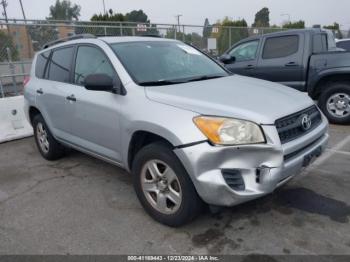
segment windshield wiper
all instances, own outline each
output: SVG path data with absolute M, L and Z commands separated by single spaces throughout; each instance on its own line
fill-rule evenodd
M 141 86 L 154 86 L 171 85 L 176 84 L 183 83 L 183 81 L 167 80 L 160 80 L 156 81 L 150 81 L 137 83 Z
M 154 81 L 142 82 L 138 83 L 139 85 L 144 86 L 154 86 L 171 85 L 185 83 L 197 81 L 207 80 L 212 79 L 224 77 L 224 75 L 203 75 L 197 77 L 189 78 L 174 80 L 162 80 Z
M 195 77 L 187 80 L 184 82 L 190 82 L 199 81 L 213 79 L 224 77 L 224 75 L 202 75 L 204 76 Z

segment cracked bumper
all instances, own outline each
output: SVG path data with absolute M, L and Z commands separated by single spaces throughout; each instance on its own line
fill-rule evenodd
M 190 147 L 178 149 L 174 151 L 182 162 L 190 176 L 201 198 L 208 204 L 222 206 L 232 206 L 258 198 L 272 192 L 278 187 L 287 182 L 296 175 L 301 172 L 305 164 L 305 159 L 316 151 L 318 156 L 324 151 L 328 141 L 328 121 L 323 117 L 323 121 L 316 129 L 300 138 L 285 144 L 281 145 L 277 131 L 274 126 L 262 126 L 267 139 L 267 143 L 259 145 L 235 146 L 213 146 L 208 143 L 203 143 Z M 244 190 L 234 190 L 227 184 L 221 172 L 228 169 L 239 172 L 244 182 Z

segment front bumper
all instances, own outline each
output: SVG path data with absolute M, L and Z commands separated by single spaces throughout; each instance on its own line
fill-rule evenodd
M 305 163 L 305 158 L 317 150 L 317 157 L 324 151 L 329 138 L 328 132 L 328 123 L 323 115 L 322 123 L 315 129 L 311 132 L 297 139 L 285 144 L 281 145 L 279 137 L 275 126 L 266 125 L 262 127 L 265 133 L 267 140 L 267 144 L 240 146 L 213 146 L 208 143 L 203 143 L 190 147 L 174 149 L 174 151 L 182 162 L 190 176 L 200 197 L 208 204 L 220 206 L 233 206 L 262 196 L 272 192 L 278 187 L 287 182 L 296 175 L 301 172 Z M 223 170 L 230 170 L 239 173 L 244 182 L 244 186 L 243 190 L 237 190 L 229 186 L 223 175 Z

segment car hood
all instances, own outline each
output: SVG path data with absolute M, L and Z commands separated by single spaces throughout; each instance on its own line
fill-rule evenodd
M 237 75 L 202 81 L 192 82 L 174 85 L 145 87 L 146 96 L 151 100 L 173 106 L 183 109 L 193 111 L 199 114 L 220 116 L 238 118 L 253 121 L 260 124 L 274 124 L 275 120 L 304 109 L 314 104 L 313 102 L 306 94 L 285 86 L 275 83 Z

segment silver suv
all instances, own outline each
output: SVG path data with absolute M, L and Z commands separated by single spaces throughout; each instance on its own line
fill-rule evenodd
M 196 49 L 179 41 L 148 37 L 103 37 L 81 36 L 81 38 L 48 45 L 35 56 L 29 80 L 25 87 L 25 112 L 34 129 L 36 143 L 41 154 L 46 160 L 57 160 L 65 154 L 65 148 L 73 148 L 117 165 L 132 173 L 135 191 L 144 209 L 157 221 L 170 226 L 179 226 L 194 219 L 206 203 L 212 206 L 233 206 L 268 194 L 287 182 L 324 151 L 328 138 L 328 122 L 310 98 L 305 94 L 275 83 L 230 74 L 218 63 Z

